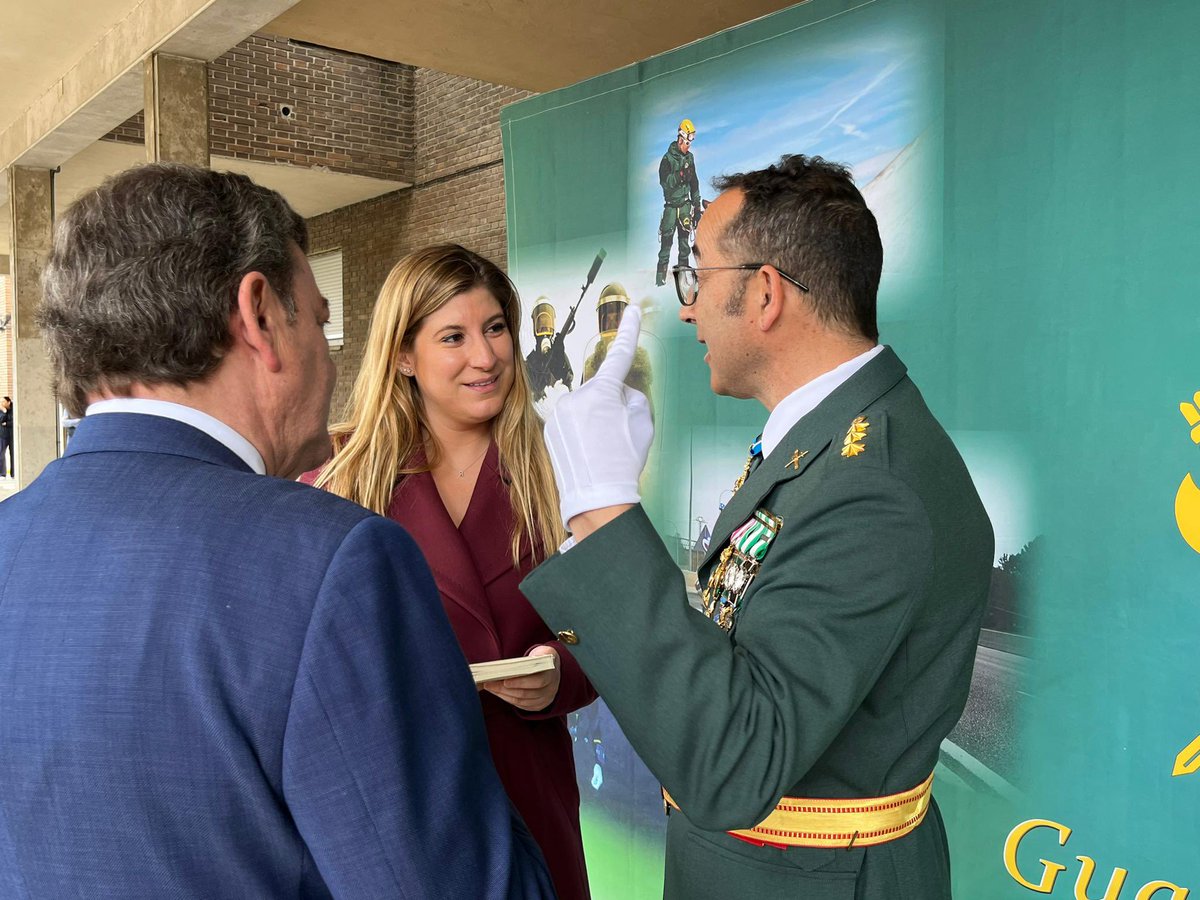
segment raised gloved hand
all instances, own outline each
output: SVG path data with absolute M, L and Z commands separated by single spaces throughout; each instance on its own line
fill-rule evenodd
M 646 463 L 654 432 L 649 404 L 644 394 L 624 384 L 634 359 L 641 322 L 641 309 L 629 304 L 623 314 L 620 327 L 595 375 L 572 393 L 559 399 L 545 424 L 545 437 L 559 492 L 561 517 L 565 527 L 579 513 L 639 501 L 638 481 Z

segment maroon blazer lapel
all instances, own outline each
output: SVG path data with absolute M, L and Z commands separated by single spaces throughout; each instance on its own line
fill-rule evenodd
M 419 545 L 432 571 L 438 588 L 446 602 L 447 611 L 465 655 L 472 662 L 499 658 L 500 642 L 486 607 L 486 593 L 463 534 L 454 525 L 442 502 L 430 473 L 422 472 L 403 477 L 393 493 L 387 516 L 402 525 Z M 478 491 L 471 501 L 471 507 L 476 506 Z
M 478 576 L 484 585 L 489 585 L 497 578 L 513 569 L 511 546 L 513 512 L 507 484 L 499 466 L 498 446 L 494 442 L 486 454 L 471 502 L 458 530 L 469 546 Z M 529 567 L 531 553 L 528 547 L 522 547 L 521 568 Z

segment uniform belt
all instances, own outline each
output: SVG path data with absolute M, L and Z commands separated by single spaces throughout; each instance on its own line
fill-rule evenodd
M 810 799 L 783 797 L 768 816 L 755 827 L 728 831 L 731 836 L 756 844 L 783 847 L 843 848 L 883 844 L 900 838 L 914 830 L 922 821 L 929 807 L 933 777 L 932 773 L 925 781 L 910 790 L 879 798 L 835 799 Z M 677 810 L 681 809 L 667 791 L 662 788 L 664 802 Z

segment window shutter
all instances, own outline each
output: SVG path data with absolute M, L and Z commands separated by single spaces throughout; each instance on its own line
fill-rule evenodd
M 330 310 L 330 321 L 325 327 L 326 337 L 331 347 L 338 348 L 343 346 L 344 329 L 343 324 L 343 286 L 342 253 L 341 249 L 312 255 L 309 259 L 318 289 L 328 302 Z

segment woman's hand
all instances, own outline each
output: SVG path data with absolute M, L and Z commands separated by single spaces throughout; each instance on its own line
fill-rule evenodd
M 483 684 L 482 688 L 517 708 L 527 711 L 538 711 L 546 708 L 554 701 L 559 688 L 561 676 L 558 653 L 552 646 L 540 645 L 533 648 L 527 655 L 534 656 L 552 655 L 554 659 L 553 669 L 528 675 Z

